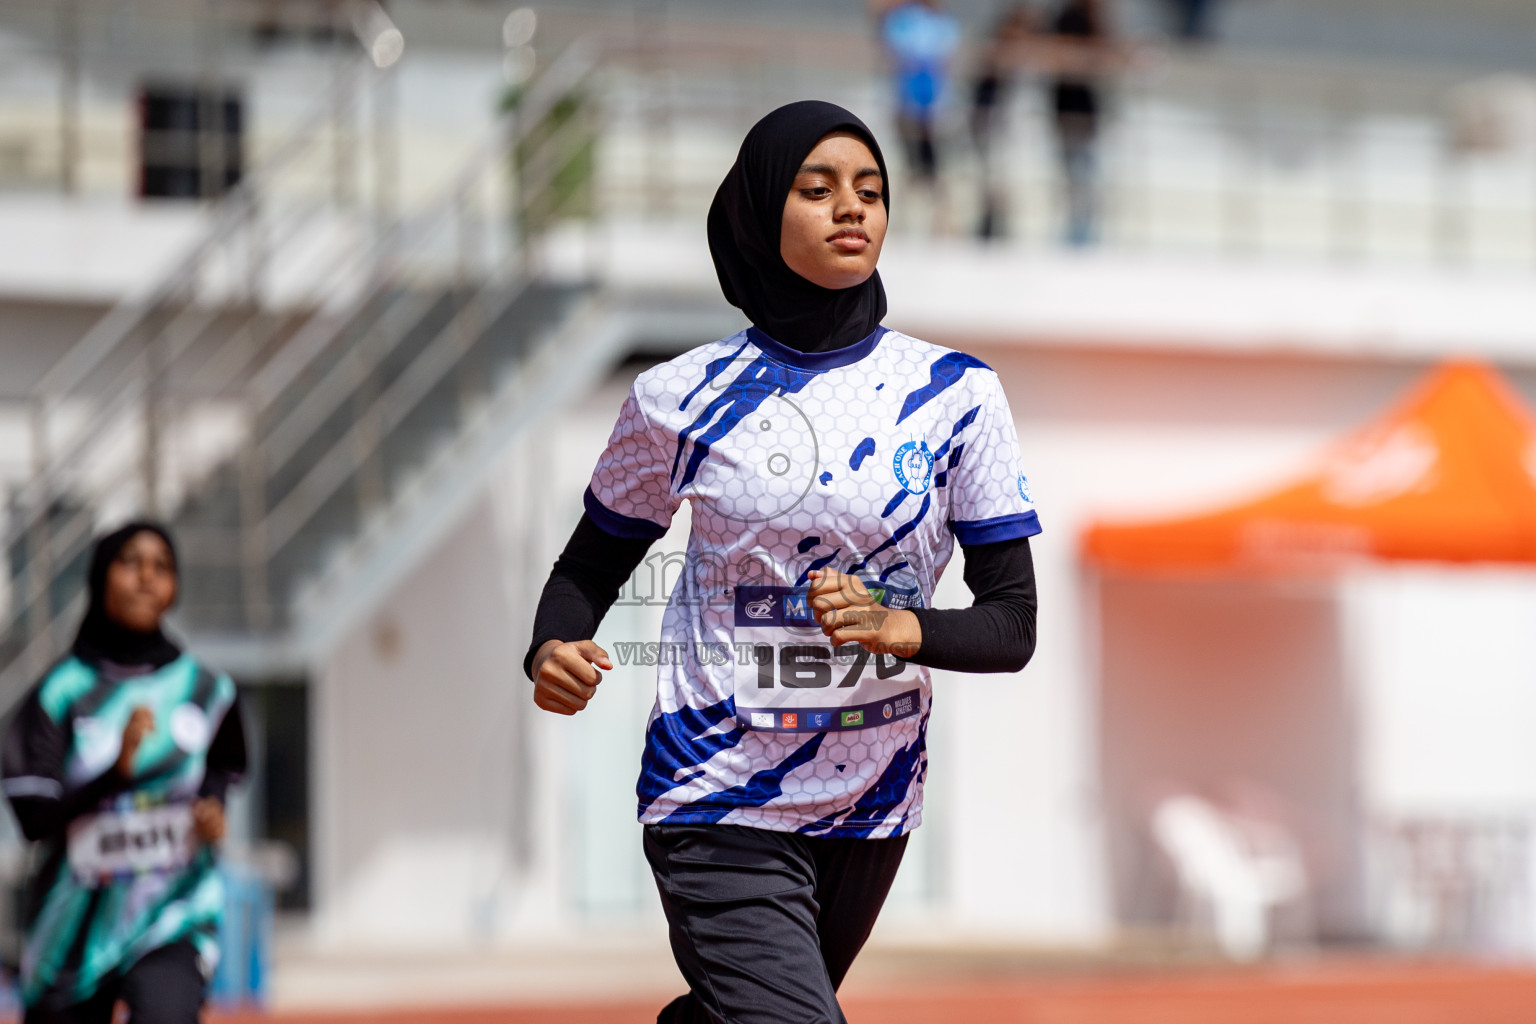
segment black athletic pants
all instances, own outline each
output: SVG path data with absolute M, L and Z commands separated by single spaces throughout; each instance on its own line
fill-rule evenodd
M 206 983 L 195 947 L 189 942 L 177 942 L 146 954 L 122 975 L 105 981 L 90 1000 L 60 1009 L 45 1009 L 46 998 L 38 1005 L 27 1009 L 22 1024 L 112 1024 L 114 1004 L 120 1000 L 128 1007 L 128 1024 L 197 1024 L 205 997 Z
M 644 851 L 656 877 L 676 961 L 691 990 L 667 1006 L 657 1018 L 661 1024 L 847 1024 L 834 995 L 872 928 L 896 874 L 907 839 L 827 839 L 728 825 L 651 825 L 644 828 Z

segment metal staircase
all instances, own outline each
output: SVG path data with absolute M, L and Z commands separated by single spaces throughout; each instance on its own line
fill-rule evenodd
M 148 298 L 117 307 L 51 371 L 36 397 L 36 474 L 11 500 L 5 538 L 13 596 L 8 627 L 0 643 L 0 707 L 9 706 L 67 645 L 81 610 L 80 572 L 96 527 L 136 513 L 168 519 L 179 541 L 183 587 L 174 625 L 193 641 L 235 645 L 251 672 L 296 668 L 362 604 L 361 600 L 308 601 L 303 630 L 296 634 L 295 600 L 322 580 L 334 594 L 354 593 L 364 577 L 372 594 L 398 556 L 368 574 L 365 553 L 380 551 L 379 531 L 392 523 L 442 519 L 452 496 L 424 490 L 424 479 L 468 481 L 490 445 L 522 426 L 543 398 L 568 393 L 605 371 L 624 341 L 604 324 L 590 283 L 548 278 L 538 263 L 539 242 L 547 227 L 583 204 L 595 130 L 588 81 L 600 65 L 601 46 L 589 39 L 573 45 L 531 82 L 437 201 L 388 227 L 329 204 L 278 201 L 280 177 L 328 143 L 320 126 L 336 111 L 331 98 L 278 156 L 222 202 L 203 239 Z M 166 445 L 191 428 L 188 394 L 215 397 L 239 422 L 238 439 L 197 479 L 178 477 Z M 89 413 L 66 434 L 58 424 L 89 395 Z M 285 295 L 272 295 L 272 262 L 287 262 Z M 300 252 L 310 256 L 300 276 L 290 265 Z M 382 74 L 360 65 L 357 77 Z

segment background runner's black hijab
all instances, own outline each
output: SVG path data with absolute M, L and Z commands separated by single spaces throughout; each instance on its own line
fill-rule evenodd
M 152 521 L 131 522 L 97 541 L 88 570 L 88 608 L 71 651 L 84 661 L 98 663 L 104 660 L 128 666 L 148 665 L 158 668 L 178 658 L 181 650 L 158 628 L 148 633 L 132 630 L 112 620 L 105 612 L 105 593 L 108 569 L 129 540 L 140 531 L 154 533 L 164 541 L 171 553 L 173 568 L 176 558 L 174 545 L 166 528 Z
M 821 138 L 836 130 L 857 134 L 871 148 L 882 177 L 882 197 L 888 210 L 889 180 L 881 151 L 868 127 L 845 108 L 822 101 L 802 101 L 780 107 L 762 118 L 746 135 L 736 160 L 715 195 L 707 220 L 709 247 L 725 297 L 773 340 L 804 352 L 826 351 L 854 344 L 875 331 L 886 311 L 886 299 L 878 271 L 862 284 L 843 290 L 826 289 L 807 280 L 790 269 L 780 256 L 781 229 L 784 206 L 798 169 Z

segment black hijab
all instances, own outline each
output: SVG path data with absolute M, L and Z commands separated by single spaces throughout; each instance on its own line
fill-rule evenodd
M 848 110 L 824 101 L 801 101 L 782 106 L 762 118 L 746 135 L 736 160 L 715 195 L 707 220 L 710 250 L 726 300 L 743 311 L 757 327 L 779 343 L 807 353 L 847 347 L 869 336 L 879 325 L 886 311 L 886 299 L 878 271 L 862 284 L 842 290 L 825 289 L 792 271 L 779 255 L 784 204 L 799 168 L 820 139 L 834 131 L 848 131 L 858 136 L 870 147 L 885 183 L 881 195 L 889 209 L 889 181 L 881 151 L 868 127 Z
M 108 569 L 131 538 L 141 532 L 154 533 L 164 541 L 171 553 L 173 568 L 176 560 L 175 548 L 168 531 L 156 522 L 139 521 L 130 523 L 99 539 L 92 554 L 88 572 L 88 608 L 71 651 L 82 660 L 96 664 L 106 660 L 118 665 L 162 667 L 180 656 L 180 650 L 158 627 L 150 632 L 132 630 L 112 620 L 105 612 L 105 593 Z

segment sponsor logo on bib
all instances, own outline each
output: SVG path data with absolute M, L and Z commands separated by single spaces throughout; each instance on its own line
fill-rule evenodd
M 775 724 L 775 715 L 771 712 L 755 712 L 751 714 L 751 725 L 756 728 L 772 729 Z
M 782 718 L 781 727 L 787 729 L 798 729 L 798 713 L 783 713 Z
M 757 619 L 767 619 L 773 616 L 773 603 L 771 598 L 763 599 L 749 602 L 744 605 L 744 613 L 748 618 Z
M 788 621 L 796 621 L 807 622 L 812 620 L 805 592 L 800 592 L 783 596 L 783 620 Z
M 811 712 L 806 714 L 807 726 L 812 729 L 822 729 L 829 728 L 832 723 L 832 714 L 829 712 Z
M 843 727 L 860 726 L 863 724 L 863 710 L 842 712 L 841 720 Z
M 888 720 L 892 718 L 893 712 L 892 704 L 888 703 L 882 707 L 882 714 L 884 718 Z

